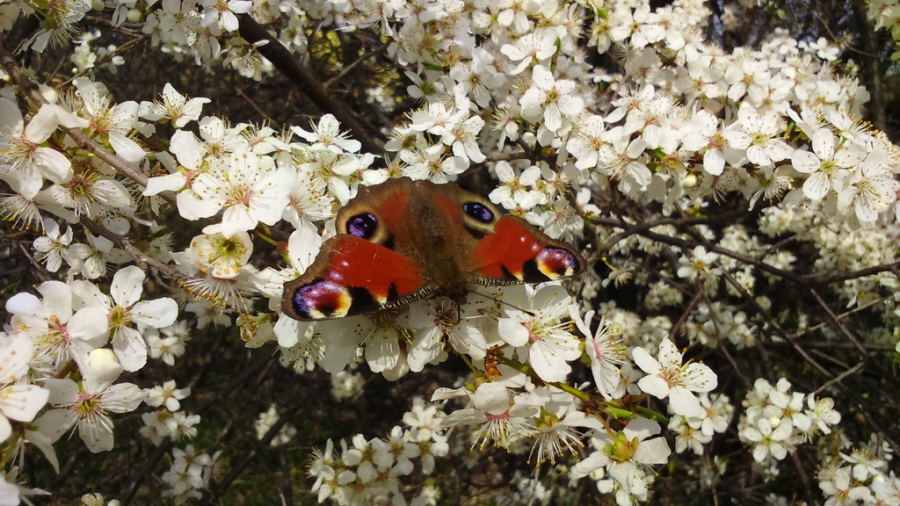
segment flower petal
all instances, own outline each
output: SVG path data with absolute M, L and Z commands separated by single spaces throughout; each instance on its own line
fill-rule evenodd
M 133 372 L 139 370 L 146 364 L 148 353 L 147 346 L 142 335 L 137 330 L 130 328 L 124 328 L 118 330 L 113 338 L 113 348 L 116 355 L 125 371 Z
M 78 424 L 79 435 L 89 449 L 93 453 L 98 453 L 111 450 L 114 446 L 114 438 L 112 433 L 92 420 L 88 419 L 82 419 Z
M 472 394 L 472 399 L 476 408 L 493 415 L 502 414 L 509 410 L 510 406 L 509 394 L 506 388 L 502 383 L 496 382 L 484 383 L 478 387 L 476 391 Z
M 669 391 L 670 406 L 675 413 L 686 417 L 701 418 L 706 414 L 702 407 L 697 397 L 686 388 L 679 386 L 673 386 Z
M 498 318 L 498 331 L 501 338 L 507 343 L 512 346 L 523 346 L 528 343 L 529 337 L 529 332 L 522 323 L 512 318 Z
M 166 327 L 174 323 L 178 315 L 178 307 L 176 302 L 170 298 L 161 298 L 148 301 L 143 301 L 136 304 L 131 308 L 131 313 L 133 321 L 149 327 L 158 328 Z
M 529 363 L 540 378 L 546 382 L 556 382 L 565 381 L 566 377 L 571 371 L 571 366 L 566 362 L 565 357 L 555 353 L 556 347 L 547 345 L 542 341 L 538 341 L 533 344 L 529 353 Z
M 650 355 L 647 351 L 640 347 L 635 347 L 632 351 L 632 357 L 635 363 L 647 374 L 658 374 L 661 369 L 660 363 Z
M 110 287 L 110 294 L 115 302 L 121 307 L 126 308 L 130 307 L 140 300 L 143 289 L 143 283 L 146 278 L 145 274 L 138 266 L 129 266 L 120 270 L 115 274 Z
M 32 421 L 37 413 L 47 402 L 50 393 L 47 389 L 34 385 L 13 385 L 0 390 L 0 411 L 7 417 L 18 421 L 27 422 Z
M 662 399 L 668 396 L 670 392 L 668 384 L 660 376 L 645 376 L 638 381 L 638 386 L 641 390 L 658 398 Z

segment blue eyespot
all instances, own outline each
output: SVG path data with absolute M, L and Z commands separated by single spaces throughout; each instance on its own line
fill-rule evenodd
M 353 300 L 347 288 L 330 280 L 318 279 L 299 288 L 292 296 L 293 309 L 300 318 L 308 320 L 315 319 L 338 318 L 345 316 L 352 305 Z
M 376 217 L 370 213 L 364 213 L 351 217 L 347 223 L 347 229 L 349 234 L 355 236 L 366 239 L 370 239 L 376 230 L 378 222 Z
M 488 207 L 483 204 L 475 202 L 464 203 L 462 207 L 465 214 L 482 223 L 491 223 L 494 219 L 494 214 Z

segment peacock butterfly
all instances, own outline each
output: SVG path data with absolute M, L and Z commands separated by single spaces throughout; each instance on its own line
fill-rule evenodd
M 503 213 L 482 196 L 461 189 L 453 183 L 436 184 L 429 181 L 398 178 L 379 185 L 360 188 L 357 196 L 339 211 L 336 222 L 337 235 L 323 244 L 315 260 L 301 277 L 285 283 L 281 310 L 289 317 L 300 320 L 334 319 L 398 307 L 419 299 L 439 295 L 462 301 L 467 293 L 467 284 L 495 285 L 533 283 L 554 280 L 580 273 L 587 265 L 581 254 L 568 244 L 552 239 L 521 218 Z

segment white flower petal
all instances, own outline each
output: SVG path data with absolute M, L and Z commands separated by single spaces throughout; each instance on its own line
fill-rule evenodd
M 43 307 L 59 319 L 59 323 L 67 323 L 72 316 L 72 307 L 73 301 L 71 288 L 65 283 L 58 281 L 46 281 L 39 286 L 38 289 L 42 296 Z
M 478 387 L 476 391 L 472 394 L 472 399 L 476 408 L 490 414 L 495 415 L 503 414 L 509 410 L 510 406 L 509 394 L 506 388 L 502 383 L 496 382 L 484 383 Z
M 49 437 L 42 433 L 35 430 L 29 430 L 27 427 L 25 431 L 25 436 L 29 443 L 36 447 L 40 450 L 56 472 L 59 473 L 59 462 Z M 0 496 L 2 496 L 2 492 L 0 492 Z
M 16 103 L 4 97 L 0 99 L 0 133 L 13 137 L 17 137 L 23 132 L 24 126 L 24 119 Z
M 32 421 L 37 413 L 47 402 L 50 391 L 35 385 L 12 385 L 0 390 L 0 411 L 7 417 L 18 421 L 27 422 Z
M 54 149 L 46 147 L 39 147 L 35 150 L 34 157 L 34 161 L 41 169 L 42 175 L 57 183 L 68 182 L 74 174 L 69 159 Z
M 12 428 L 10 423 L 8 419 L 4 416 L 0 415 L 0 444 L 8 439 L 12 432 Z M 0 486 L 0 497 L 6 492 Z M 12 505 L 18 505 L 19 503 L 17 499 L 15 502 L 8 503 Z M 16 491 L 15 487 L 12 491 Z
M 49 378 L 44 381 L 43 386 L 49 390 L 50 394 L 48 398 L 48 402 L 54 405 L 69 404 L 75 401 L 79 391 L 77 384 L 68 379 Z
M 109 336 L 108 311 L 97 307 L 88 307 L 81 309 L 75 313 L 67 326 L 67 331 L 72 339 L 81 341 L 88 345 L 88 349 L 81 350 L 86 352 L 104 345 L 108 342 Z
M 71 283 L 71 287 L 73 295 L 73 308 L 80 309 L 87 307 L 93 307 L 102 309 L 108 312 L 112 307 L 112 303 L 109 296 L 105 294 L 95 285 L 89 281 L 77 280 Z
M 664 369 L 678 369 L 682 363 L 682 355 L 673 342 L 668 339 L 663 339 L 659 346 L 658 359 L 660 366 Z
M 132 307 L 131 312 L 132 318 L 134 322 L 147 326 L 155 328 L 161 328 L 166 327 L 174 323 L 178 315 L 178 308 L 177 304 L 173 299 L 165 297 L 148 301 L 143 301 L 136 304 Z
M 824 160 L 832 158 L 834 154 L 835 140 L 834 136 L 831 131 L 825 128 L 823 128 L 818 130 L 813 134 L 812 143 L 813 150 L 819 158 Z
M 670 406 L 675 413 L 686 417 L 701 418 L 706 414 L 702 407 L 697 397 L 689 390 L 681 386 L 674 386 L 669 389 Z
M 801 150 L 796 150 L 791 157 L 791 162 L 796 171 L 803 173 L 811 173 L 819 169 L 821 163 L 818 157 L 809 151 Z
M 46 309 L 40 299 L 32 294 L 25 292 L 21 292 L 14 295 L 7 301 L 5 306 L 8 313 L 12 314 L 32 320 L 38 320 L 49 316 Z
M 682 385 L 690 390 L 694 392 L 711 392 L 717 385 L 717 376 L 709 367 L 704 364 L 698 363 L 690 363 L 682 369 Z
M 28 372 L 29 366 L 28 364 L 32 357 L 33 351 L 33 343 L 31 337 L 24 333 L 20 333 L 12 336 L 3 336 L 0 340 L 0 384 L 7 384 L 14 383 Z
M 48 437 L 51 443 L 55 443 L 66 431 L 74 425 L 76 419 L 72 411 L 68 409 L 54 409 L 47 412 L 34 422 L 33 426 L 37 428 L 37 431 Z
M 632 356 L 635 363 L 639 367 L 647 374 L 657 374 L 661 371 L 660 363 L 650 355 L 647 351 L 640 347 L 635 347 L 632 351 Z
M 776 139 L 771 139 L 766 143 L 765 148 L 766 154 L 770 157 L 772 161 L 781 161 L 790 158 L 795 150 L 789 145 L 783 141 Z
M 188 169 L 198 169 L 204 157 L 204 150 L 203 146 L 191 132 L 182 130 L 175 133 L 171 139 L 170 150 L 176 157 L 179 163 Z
M 55 110 L 51 107 L 44 105 L 32 118 L 25 130 L 25 135 L 28 140 L 36 144 L 40 144 L 48 139 L 58 127 L 58 119 Z
M 523 346 L 527 344 L 529 340 L 529 332 L 521 322 L 511 318 L 500 318 L 498 321 L 498 331 L 501 338 L 507 343 L 512 346 Z
M 564 357 L 554 353 L 555 347 L 548 346 L 542 341 L 538 341 L 533 344 L 529 353 L 529 363 L 540 378 L 546 382 L 558 382 L 565 381 L 566 377 L 571 371 L 571 367 L 566 361 Z
M 133 372 L 140 369 L 146 364 L 147 360 L 148 352 L 146 343 L 143 337 L 137 330 L 129 328 L 118 329 L 113 339 L 113 348 L 117 357 L 125 371 Z
M 120 383 L 110 386 L 102 395 L 102 407 L 108 411 L 116 413 L 124 413 L 134 411 L 143 401 L 146 396 L 144 390 L 131 383 Z
M 85 419 L 78 422 L 79 435 L 91 452 L 96 453 L 112 450 L 114 446 L 114 438 L 111 432 L 98 424 L 94 424 L 90 419 Z
M 110 294 L 115 302 L 121 307 L 126 308 L 130 307 L 140 300 L 143 289 L 143 284 L 146 277 L 145 273 L 138 266 L 129 266 L 120 270 L 114 275 L 110 288 Z
M 373 372 L 378 373 L 395 368 L 399 362 L 402 354 L 397 339 L 382 338 L 374 336 L 368 339 L 366 343 L 365 354 L 366 361 Z
M 669 386 L 660 376 L 645 376 L 638 381 L 638 386 L 641 390 L 658 398 L 662 399 L 668 396 L 670 391 Z
M 704 169 L 708 174 L 716 176 L 720 175 L 724 172 L 725 160 L 721 151 L 717 149 L 709 149 L 704 155 Z
M 109 137 L 110 144 L 114 149 L 117 155 L 129 162 L 134 163 L 138 162 L 144 158 L 145 153 L 141 147 L 133 140 L 121 134 L 111 134 Z
M 652 439 L 641 441 L 633 457 L 633 460 L 642 464 L 649 465 L 665 464 L 668 460 L 671 451 L 664 437 L 658 437 Z
M 142 193 L 145 196 L 153 196 L 165 191 L 180 191 L 185 185 L 186 180 L 182 174 L 170 174 L 165 176 L 153 177 L 148 179 L 146 187 Z

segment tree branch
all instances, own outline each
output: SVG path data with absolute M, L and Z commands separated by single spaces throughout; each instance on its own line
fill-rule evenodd
M 746 301 L 753 306 L 756 310 L 777 334 L 790 344 L 805 360 L 827 377 L 832 378 L 834 375 L 809 355 L 771 316 L 765 309 L 761 307 L 754 297 L 753 297 L 724 269 L 719 268 L 722 275 L 735 289 L 739 291 Z
M 289 52 L 277 39 L 270 36 L 266 30 L 248 15 L 239 15 L 239 34 L 252 45 L 266 40 L 264 45 L 257 46 L 256 50 L 265 57 L 289 79 L 299 91 L 308 97 L 321 109 L 334 115 L 342 124 L 350 129 L 355 139 L 361 143 L 364 152 L 379 154 L 383 151 L 374 141 L 364 127 L 350 111 L 340 102 L 332 99 L 317 78 L 305 67 L 299 64 L 295 55 Z

